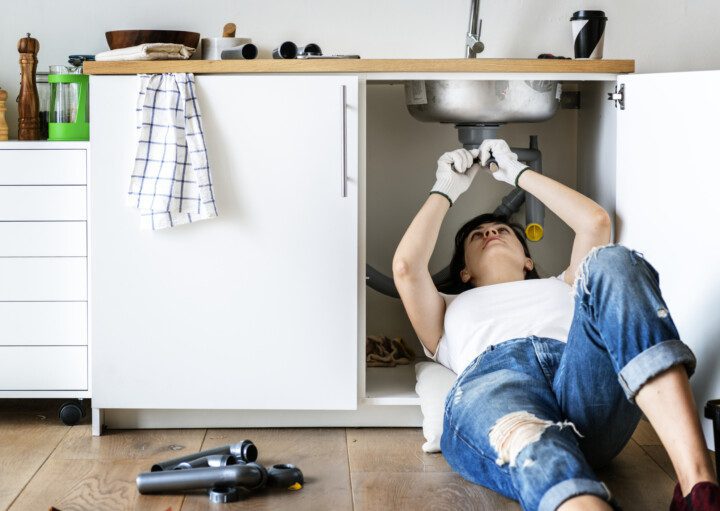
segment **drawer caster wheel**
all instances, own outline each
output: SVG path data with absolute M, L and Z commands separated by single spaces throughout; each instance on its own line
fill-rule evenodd
M 66 402 L 61 405 L 59 409 L 59 417 L 64 424 L 70 426 L 76 425 L 85 415 L 84 406 L 80 400 L 76 400 L 74 401 Z

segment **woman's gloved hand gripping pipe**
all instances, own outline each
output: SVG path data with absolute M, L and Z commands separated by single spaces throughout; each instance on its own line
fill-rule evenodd
M 465 149 L 458 149 L 443 154 L 438 160 L 436 174 L 436 181 L 430 193 L 437 193 L 446 197 L 449 201 L 451 206 L 455 203 L 460 195 L 467 190 L 478 171 L 480 167 L 473 159 L 478 156 L 480 150 L 476 149 L 469 151 Z
M 514 186 L 518 186 L 518 180 L 521 173 L 529 168 L 528 166 L 518 160 L 517 154 L 513 153 L 508 145 L 504 140 L 498 139 L 488 139 L 483 141 L 479 149 L 480 157 L 480 163 L 484 168 L 492 157 L 497 162 L 497 170 L 492 172 L 493 177 L 499 181 L 503 181 Z
M 488 170 L 495 179 L 517 186 L 517 181 L 521 173 L 530 167 L 518 161 L 517 155 L 511 151 L 507 143 L 500 139 L 487 139 L 481 144 L 480 148 L 469 150 L 463 148 L 444 153 L 439 159 L 436 174 L 436 181 L 430 193 L 437 193 L 446 197 L 452 206 L 461 194 L 467 190 L 481 166 Z

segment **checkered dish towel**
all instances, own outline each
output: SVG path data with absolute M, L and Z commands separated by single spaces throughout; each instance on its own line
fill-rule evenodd
M 201 115 L 195 91 L 193 74 L 170 73 L 166 74 L 140 75 L 140 89 L 137 102 L 137 126 L 138 142 L 134 168 L 131 178 L 127 204 L 141 211 L 141 228 L 155 230 L 192 222 L 217 216 L 210 171 L 201 120 Z

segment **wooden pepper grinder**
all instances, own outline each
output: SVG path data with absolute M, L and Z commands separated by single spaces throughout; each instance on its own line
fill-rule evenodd
M 39 42 L 28 33 L 26 37 L 20 39 L 18 43 L 18 50 L 20 54 L 21 82 L 19 95 L 17 99 L 18 103 L 18 140 L 40 140 L 39 100 L 36 82 L 37 54 L 39 50 Z
M 7 92 L 1 89 L 0 90 L 0 141 L 8 141 L 8 126 L 6 122 L 5 116 L 6 108 Z

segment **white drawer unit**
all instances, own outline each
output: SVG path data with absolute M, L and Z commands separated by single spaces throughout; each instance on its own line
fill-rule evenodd
M 87 255 L 86 230 L 86 221 L 66 222 L 0 222 L 0 257 L 15 257 L 19 256 L 32 257 L 54 257 L 83 256 Z
M 87 263 L 85 257 L 54 258 L 0 258 L 0 301 L 87 301 Z
M 0 185 L 0 221 L 44 221 L 51 220 L 82 221 L 86 220 L 86 186 L 65 185 L 61 186 L 42 186 Z
M 0 142 L 0 397 L 54 397 L 89 398 L 88 330 L 87 187 L 88 143 L 18 142 Z M 80 403 L 71 403 L 75 408 L 75 419 L 63 414 L 65 404 L 61 410 L 61 417 L 70 425 L 79 419 Z
M 21 391 L 46 390 L 87 390 L 88 386 L 87 367 L 87 346 L 82 346 L 2 346 L 0 350 L 0 391 L 7 390 Z
M 2 331 L 0 338 L 0 345 L 87 345 L 87 302 L 0 302 L 0 323 Z
M 42 150 L 14 149 L 16 150 L 0 150 L 0 185 L 86 185 L 86 150 L 56 150 L 52 149 Z

